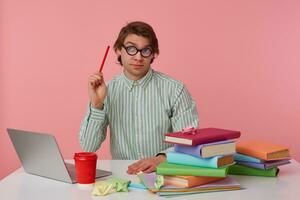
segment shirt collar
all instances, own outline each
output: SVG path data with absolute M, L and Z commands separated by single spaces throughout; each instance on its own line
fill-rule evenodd
M 127 77 L 126 76 L 123 70 L 122 76 L 126 86 L 127 86 L 130 91 L 131 91 L 134 86 L 139 86 L 146 87 L 149 82 L 152 78 L 153 72 L 152 68 L 149 68 L 149 69 L 146 75 L 142 78 L 138 80 L 132 80 Z

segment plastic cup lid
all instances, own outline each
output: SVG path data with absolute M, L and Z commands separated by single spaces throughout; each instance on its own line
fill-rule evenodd
M 94 160 L 98 158 L 96 157 L 98 157 L 96 153 L 90 152 L 78 152 L 80 153 L 75 153 L 74 155 L 74 159 L 83 160 Z

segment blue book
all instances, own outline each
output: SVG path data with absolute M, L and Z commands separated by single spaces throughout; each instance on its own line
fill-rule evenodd
M 279 166 L 291 163 L 289 159 L 287 159 L 283 160 L 267 161 L 263 163 L 248 162 L 242 161 L 236 161 L 236 163 L 242 165 L 255 168 L 259 169 L 263 169 L 265 170 L 273 168 Z
M 167 155 L 167 162 L 170 163 L 182 165 L 196 166 L 210 168 L 217 168 L 226 166 L 234 164 L 233 156 L 232 155 L 222 156 L 217 156 L 209 158 L 198 158 L 194 156 L 187 154 L 180 153 L 176 152 L 169 152 L 165 155 Z
M 235 154 L 234 155 L 234 160 L 237 161 L 249 162 L 256 163 L 263 163 L 264 161 L 260 159 L 250 156 L 238 153 L 237 153 Z
M 224 141 L 220 141 L 211 143 L 202 144 L 194 146 L 180 145 L 176 144 L 174 145 L 174 149 L 176 152 L 188 154 L 201 158 L 207 158 L 216 156 L 221 155 L 230 155 L 236 153 L 235 142 L 236 141 L 230 140 L 222 140 Z

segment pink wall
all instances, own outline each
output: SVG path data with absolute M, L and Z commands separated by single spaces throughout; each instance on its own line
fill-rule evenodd
M 78 136 L 79 125 L 86 109 L 87 97 L 87 77 L 97 70 L 107 44 L 112 46 L 120 29 L 126 22 L 134 20 L 143 20 L 152 24 L 159 38 L 161 54 L 152 67 L 185 82 L 197 103 L 201 121 L 201 127 L 211 126 L 241 130 L 244 138 L 265 139 L 289 146 L 295 159 L 300 160 L 299 136 L 300 130 L 300 89 L 300 57 L 300 25 L 300 1 L 264 1 L 260 0 L 244 1 L 235 0 L 223 1 L 166 1 L 154 0 L 143 3 L 139 1 L 105 1 L 93 0 L 85 1 L 63 0 L 46 1 L 30 0 L 24 1 L 2 0 L 0 7 L 1 26 L 0 69 L 1 108 L 0 117 L 0 151 L 2 156 L 0 166 L 0 179 L 20 166 L 18 159 L 6 132 L 7 127 L 26 129 L 51 133 L 55 135 L 65 158 L 71 158 L 74 152 L 79 151 Z M 121 72 L 121 68 L 115 63 L 116 59 L 114 53 L 110 51 L 104 71 L 107 80 Z M 107 142 L 97 154 L 102 158 L 110 158 Z

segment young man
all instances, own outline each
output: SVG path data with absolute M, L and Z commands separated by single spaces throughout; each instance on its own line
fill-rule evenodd
M 150 25 L 143 22 L 132 22 L 122 28 L 114 45 L 114 49 L 123 68 L 123 73 L 112 80 L 106 85 L 102 73 L 95 73 L 90 76 L 88 82 L 88 88 L 90 100 L 87 113 L 82 123 L 80 131 L 80 142 L 81 146 L 84 151 L 96 151 L 100 146 L 106 137 L 106 131 L 108 124 L 110 129 L 110 148 L 113 159 L 122 159 L 139 160 L 128 167 L 127 173 L 134 174 L 140 171 L 148 173 L 154 171 L 159 163 L 167 159 L 163 153 L 170 145 L 163 142 L 164 138 L 164 133 L 179 131 L 189 126 L 198 127 L 198 115 L 195 103 L 192 99 L 186 88 L 182 83 L 152 69 L 150 65 L 159 53 L 158 42 L 155 33 Z

